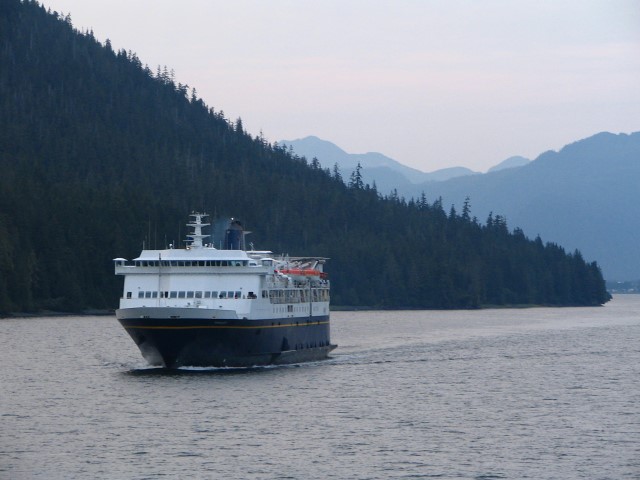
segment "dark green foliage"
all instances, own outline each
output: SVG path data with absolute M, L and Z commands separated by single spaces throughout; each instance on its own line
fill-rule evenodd
M 338 170 L 323 169 L 315 158 L 311 163 L 246 132 L 240 119 L 232 123 L 208 106 L 189 87 L 174 83 L 173 74 L 159 67 L 155 74 L 131 52 L 114 52 L 108 41 L 103 47 L 91 34 L 74 31 L 70 19 L 46 12 L 37 2 L 3 1 L 0 8 L 0 312 L 41 310 L 76 311 L 88 308 L 115 308 L 122 281 L 113 275 L 112 257 L 135 258 L 143 246 L 161 248 L 183 240 L 188 212 L 205 209 L 215 217 L 240 217 L 253 233 L 249 239 L 257 249 L 270 249 L 279 253 L 323 255 L 332 258 L 327 267 L 333 279 L 332 302 L 338 305 L 365 305 L 374 307 L 473 308 L 487 304 L 598 305 L 608 300 L 598 265 L 586 264 L 578 252 L 568 255 L 558 246 L 528 240 L 520 230 L 510 234 L 504 218 L 497 216 L 483 226 L 470 217 L 471 205 L 467 202 L 461 215 L 444 213 L 441 201 L 429 206 L 425 199 L 405 201 L 396 194 L 383 198 L 356 173 L 346 187 Z

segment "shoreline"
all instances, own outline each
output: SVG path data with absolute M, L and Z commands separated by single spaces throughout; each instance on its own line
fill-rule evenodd
M 79 316 L 108 316 L 115 315 L 115 309 L 97 309 L 93 310 L 89 309 L 90 310 L 84 310 L 80 312 L 64 312 L 50 311 L 28 312 L 12 312 L 5 314 L 0 314 L 0 320 L 9 319 L 36 318 L 58 317 Z
M 433 311 L 456 311 L 503 309 L 522 309 L 545 308 L 568 308 L 591 307 L 602 307 L 606 304 L 600 305 L 563 305 L 509 304 L 507 305 L 484 305 L 474 308 L 462 308 L 440 309 L 391 307 L 387 308 L 383 307 L 363 306 L 331 306 L 329 311 L 338 312 L 386 311 L 416 311 L 420 310 Z M 11 319 L 59 317 L 67 317 L 74 316 L 78 317 L 89 316 L 115 316 L 115 309 L 88 309 L 80 312 L 64 312 L 50 311 L 28 312 L 13 312 L 0 314 L 0 320 Z M 614 295 L 628 296 L 629 295 L 640 295 L 640 293 L 618 293 Z

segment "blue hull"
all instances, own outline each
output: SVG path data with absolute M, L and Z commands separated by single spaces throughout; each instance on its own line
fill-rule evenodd
M 335 346 L 330 343 L 330 333 L 329 316 L 260 320 L 232 319 L 234 320 L 193 318 L 128 318 L 120 313 L 118 320 L 137 344 L 143 356 L 150 364 L 172 368 L 184 366 L 215 367 L 246 367 L 262 365 L 295 363 L 325 359 Z

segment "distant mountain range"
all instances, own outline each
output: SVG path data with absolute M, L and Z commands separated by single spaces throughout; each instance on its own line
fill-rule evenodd
M 438 181 L 442 181 L 457 177 L 479 174 L 465 167 L 455 167 L 443 169 L 428 173 L 406 166 L 395 160 L 380 153 L 372 152 L 361 154 L 348 153 L 332 143 L 314 136 L 309 136 L 302 139 L 280 141 L 279 144 L 289 147 L 298 155 L 309 159 L 318 158 L 323 168 L 332 168 L 337 163 L 344 178 L 348 179 L 351 173 L 360 162 L 362 168 L 361 172 L 364 182 L 371 185 L 375 183 L 378 191 L 385 194 L 396 188 L 399 192 L 417 185 Z
M 314 136 L 308 136 L 302 139 L 290 140 L 283 140 L 277 143 L 292 149 L 295 154 L 311 159 L 317 158 L 323 167 L 332 169 L 337 162 L 344 178 L 348 178 L 359 162 L 362 168 L 363 181 L 372 185 L 375 181 L 377 189 L 384 194 L 396 189 L 400 192 L 415 185 L 420 185 L 438 181 L 443 181 L 458 177 L 481 174 L 466 167 L 453 167 L 442 169 L 427 173 L 407 166 L 395 160 L 380 153 L 374 152 L 359 154 L 348 153 L 333 143 Z M 495 171 L 522 166 L 531 161 L 521 156 L 512 156 L 488 170 Z
M 599 262 L 606 279 L 623 281 L 640 279 L 640 212 L 640 132 L 619 135 L 604 132 L 566 146 L 559 151 L 547 151 L 532 161 L 522 157 L 511 157 L 482 174 L 461 167 L 426 173 L 411 169 L 381 154 L 371 153 L 358 155 L 348 154 L 329 142 L 312 137 L 300 140 L 281 142 L 292 147 L 295 153 L 311 158 L 316 157 L 325 168 L 338 162 L 346 180 L 351 169 L 360 161 L 364 180 L 370 184 L 375 180 L 379 192 L 386 194 L 395 188 L 401 196 L 417 198 L 424 192 L 430 203 L 441 197 L 446 209 L 453 205 L 460 212 L 466 197 L 470 198 L 471 214 L 484 223 L 489 214 L 506 216 L 510 228 L 520 227 L 529 238 L 540 235 L 544 242 L 556 242 L 571 252 L 577 248 L 587 260 Z

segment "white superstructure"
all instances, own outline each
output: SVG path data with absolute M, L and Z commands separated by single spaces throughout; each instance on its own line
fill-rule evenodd
M 130 262 L 122 258 L 114 259 L 116 274 L 124 276 L 124 287 L 120 305 L 121 312 L 139 309 L 142 317 L 153 309 L 153 316 L 185 317 L 185 308 L 200 318 L 214 318 L 224 312 L 224 318 L 259 319 L 325 316 L 329 314 L 330 286 L 323 269 L 325 258 L 318 257 L 296 258 L 283 256 L 275 257 L 270 251 L 246 251 L 240 248 L 244 245 L 244 233 L 239 222 L 233 220 L 224 245 L 239 249 L 217 249 L 204 241 L 209 236 L 202 233 L 202 228 L 210 224 L 203 223 L 206 214 L 194 213 L 192 222 L 187 225 L 194 229 L 189 235 L 189 244 L 185 249 L 143 250 L 139 257 Z

